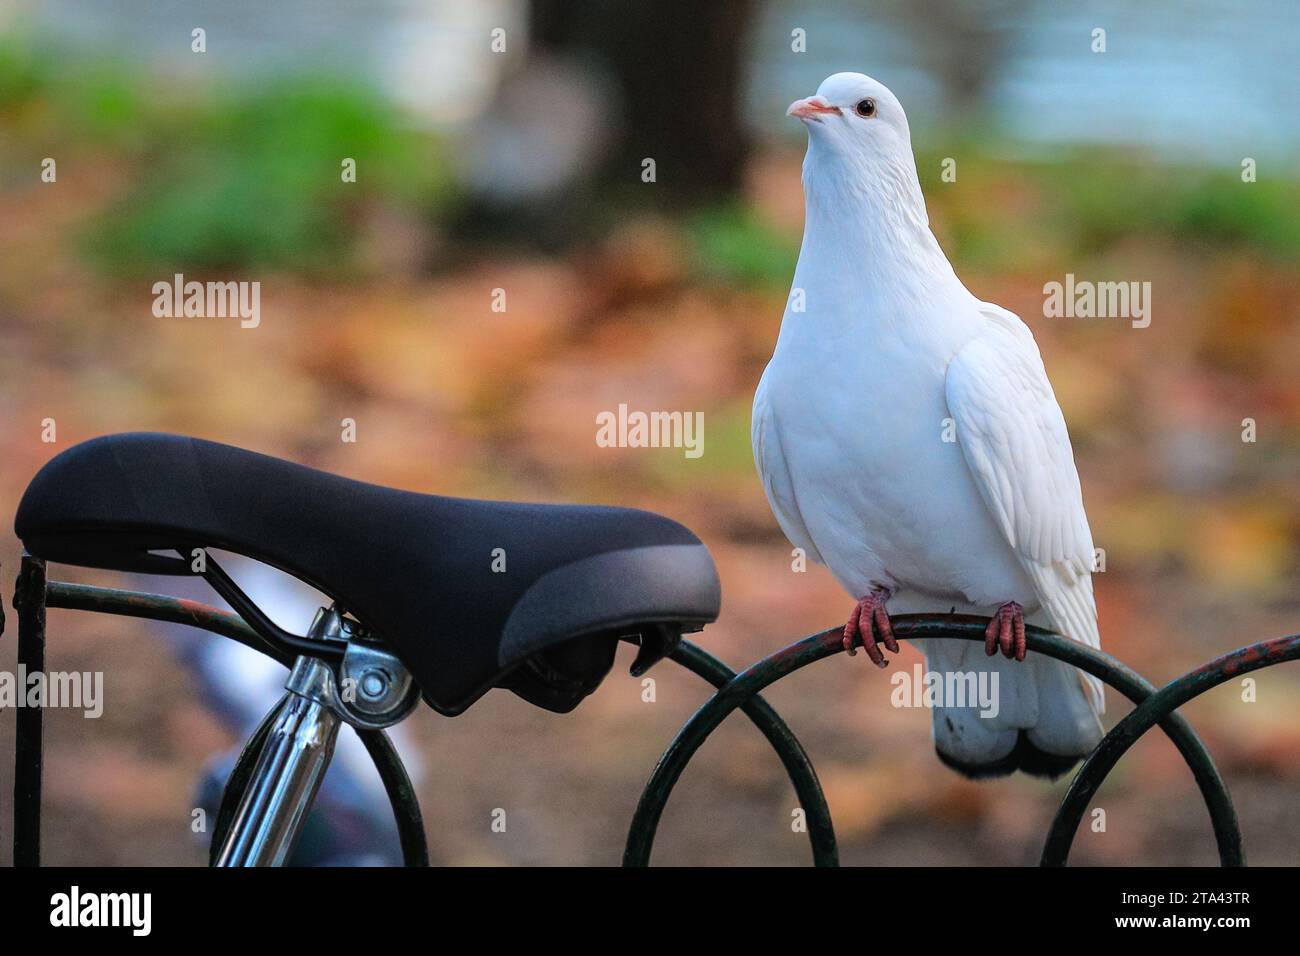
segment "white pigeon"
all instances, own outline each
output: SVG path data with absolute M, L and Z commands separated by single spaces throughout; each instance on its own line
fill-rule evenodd
M 1025 656 L 1024 621 L 1052 629 L 1093 648 L 1100 645 L 1091 577 L 1095 555 L 1068 433 L 1031 332 L 1015 314 L 975 297 L 961 282 L 929 228 L 904 111 L 890 89 L 861 73 L 838 73 L 787 111 L 808 126 L 809 145 L 802 173 L 807 209 L 803 243 L 778 341 L 754 398 L 752 437 L 757 467 L 776 519 L 791 542 L 828 568 L 858 602 L 843 633 L 847 650 L 860 639 L 873 662 L 887 666 L 880 645 L 897 652 L 887 612 L 956 611 L 991 617 L 984 648 L 965 640 L 918 641 L 931 672 L 997 672 L 997 715 L 947 699 L 933 709 L 933 740 L 942 761 L 969 776 L 995 776 L 1018 770 L 1058 776 L 1098 744 L 1104 700 L 1100 681 L 1043 655 Z

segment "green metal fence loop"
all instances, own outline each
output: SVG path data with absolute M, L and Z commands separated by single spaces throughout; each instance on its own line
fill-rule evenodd
M 1075 777 L 1054 819 L 1040 860 L 1043 866 L 1060 866 L 1065 864 L 1078 826 L 1091 799 L 1116 763 L 1139 738 L 1158 722 L 1163 726 L 1184 703 L 1235 677 L 1271 665 L 1300 658 L 1300 635 L 1290 635 L 1247 646 L 1224 655 L 1172 681 L 1151 695 L 1111 730 L 1087 759 Z M 1238 854 L 1232 861 L 1221 857 L 1224 866 L 1245 865 L 1238 841 Z
M 764 735 L 781 760 L 792 783 L 805 814 L 815 865 L 825 867 L 838 866 L 838 854 L 831 816 L 820 784 L 806 751 L 785 722 L 761 696 L 754 695 L 741 709 Z M 683 641 L 671 656 L 673 660 L 720 689 L 736 677 L 736 673 L 720 661 L 690 642 Z
M 816 661 L 843 652 L 841 626 L 811 636 L 778 651 L 749 667 L 717 692 L 685 724 L 659 760 L 636 808 L 623 858 L 626 866 L 647 866 L 658 824 L 671 791 L 695 752 L 728 715 L 772 683 Z M 1197 735 L 1180 715 L 1170 713 L 1159 722 L 1188 764 L 1206 803 L 1223 865 L 1241 865 L 1242 859 L 1240 832 L 1233 804 L 1215 764 Z M 1038 627 L 1026 627 L 1028 649 L 1059 659 L 1094 675 L 1138 705 L 1154 695 L 1156 689 L 1139 674 L 1109 655 Z M 966 615 L 900 615 L 891 619 L 898 639 L 956 639 L 983 642 L 987 619 Z

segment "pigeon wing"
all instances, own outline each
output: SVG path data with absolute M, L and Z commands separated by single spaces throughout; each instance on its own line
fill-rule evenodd
M 957 441 L 984 501 L 1031 580 L 1039 600 L 1059 632 L 1090 647 L 1101 647 L 1091 577 L 1094 559 L 1093 544 L 1066 424 L 1049 382 L 1038 349 L 1028 328 L 1013 313 L 984 302 L 980 310 L 989 321 L 987 330 L 961 348 L 948 365 L 945 396 L 956 426 Z M 1099 713 L 1103 707 L 1102 686 L 1097 679 L 1085 674 L 1084 683 Z
M 791 543 L 804 550 L 807 556 L 817 563 L 824 563 L 804 523 L 796 498 L 793 481 L 789 472 L 774 414 L 766 397 L 766 374 L 756 392 L 751 425 L 751 437 L 756 466 L 771 508 L 781 528 Z

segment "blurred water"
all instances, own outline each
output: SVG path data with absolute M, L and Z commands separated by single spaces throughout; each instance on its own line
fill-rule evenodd
M 994 66 L 986 100 L 987 119 L 1010 137 L 1027 144 L 1107 142 L 1153 148 L 1169 161 L 1237 161 L 1242 156 L 1282 155 L 1294 172 L 1300 137 L 1300 114 L 1293 106 L 1300 87 L 1300 4 L 1292 0 L 1257 0 L 1247 6 L 1231 0 L 1095 0 L 1078 4 L 1044 0 L 1024 4 L 1017 16 L 988 13 L 988 23 L 1005 34 L 1006 51 Z M 950 100 L 931 73 L 917 67 L 919 34 L 879 11 L 888 5 L 839 0 L 812 5 L 791 0 L 772 0 L 765 8 L 753 62 L 752 105 L 768 130 L 781 122 L 784 107 L 796 96 L 808 95 L 829 72 L 852 70 L 869 73 L 891 87 L 906 106 L 914 132 L 950 119 Z M 793 27 L 808 31 L 808 54 L 788 54 Z M 1106 29 L 1107 52 L 1091 52 L 1092 28 Z
M 978 118 L 1020 145 L 1108 142 L 1158 150 L 1165 160 L 1236 162 L 1243 155 L 1280 157 L 1293 168 L 1300 140 L 1300 115 L 1295 108 L 1300 44 L 1300 4 L 1294 0 L 1255 0 L 1247 7 L 1232 0 L 1093 0 L 1074 4 L 1048 0 L 990 3 L 978 23 L 1000 35 L 1002 50 L 995 57 L 957 48 L 991 73 Z M 223 79 L 233 72 L 252 76 L 291 66 L 327 65 L 363 74 L 434 124 L 459 121 L 484 108 L 500 71 L 524 50 L 524 0 L 376 0 L 361 4 L 339 0 L 226 0 L 176 4 L 162 0 L 0 0 L 0 21 L 17 18 L 78 46 L 113 51 L 200 82 Z M 745 107 L 760 135 L 796 137 L 802 133 L 784 121 L 784 107 L 796 96 L 808 94 L 830 72 L 849 69 L 871 73 L 899 93 L 917 132 L 955 120 L 952 97 L 926 61 L 938 44 L 900 13 L 902 0 L 892 2 L 765 0 L 750 31 L 750 92 Z M 488 50 L 488 31 L 496 25 L 507 28 L 512 44 L 506 57 Z M 209 54 L 189 53 L 189 31 L 196 25 L 208 30 Z M 797 26 L 807 31 L 807 53 L 792 53 L 789 32 Z M 1106 28 L 1108 51 L 1100 54 L 1090 50 L 1092 28 Z

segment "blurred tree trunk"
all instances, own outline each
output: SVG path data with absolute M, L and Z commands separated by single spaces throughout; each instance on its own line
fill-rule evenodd
M 754 6 L 751 0 L 718 0 L 706 3 L 678 0 L 532 0 L 529 33 L 536 53 L 593 64 L 609 77 L 621 114 L 600 177 L 606 185 L 639 184 L 643 159 L 654 158 L 661 197 L 684 203 L 714 200 L 735 191 L 741 183 L 748 145 L 741 109 L 744 46 Z
M 946 100 L 952 105 L 953 119 L 958 122 L 972 116 L 972 108 L 981 105 L 990 87 L 1004 68 L 1008 51 L 1015 40 L 1015 32 L 1011 27 L 1031 6 L 1033 0 L 894 0 L 891 8 L 915 38 L 917 53 L 924 65 L 943 86 Z

